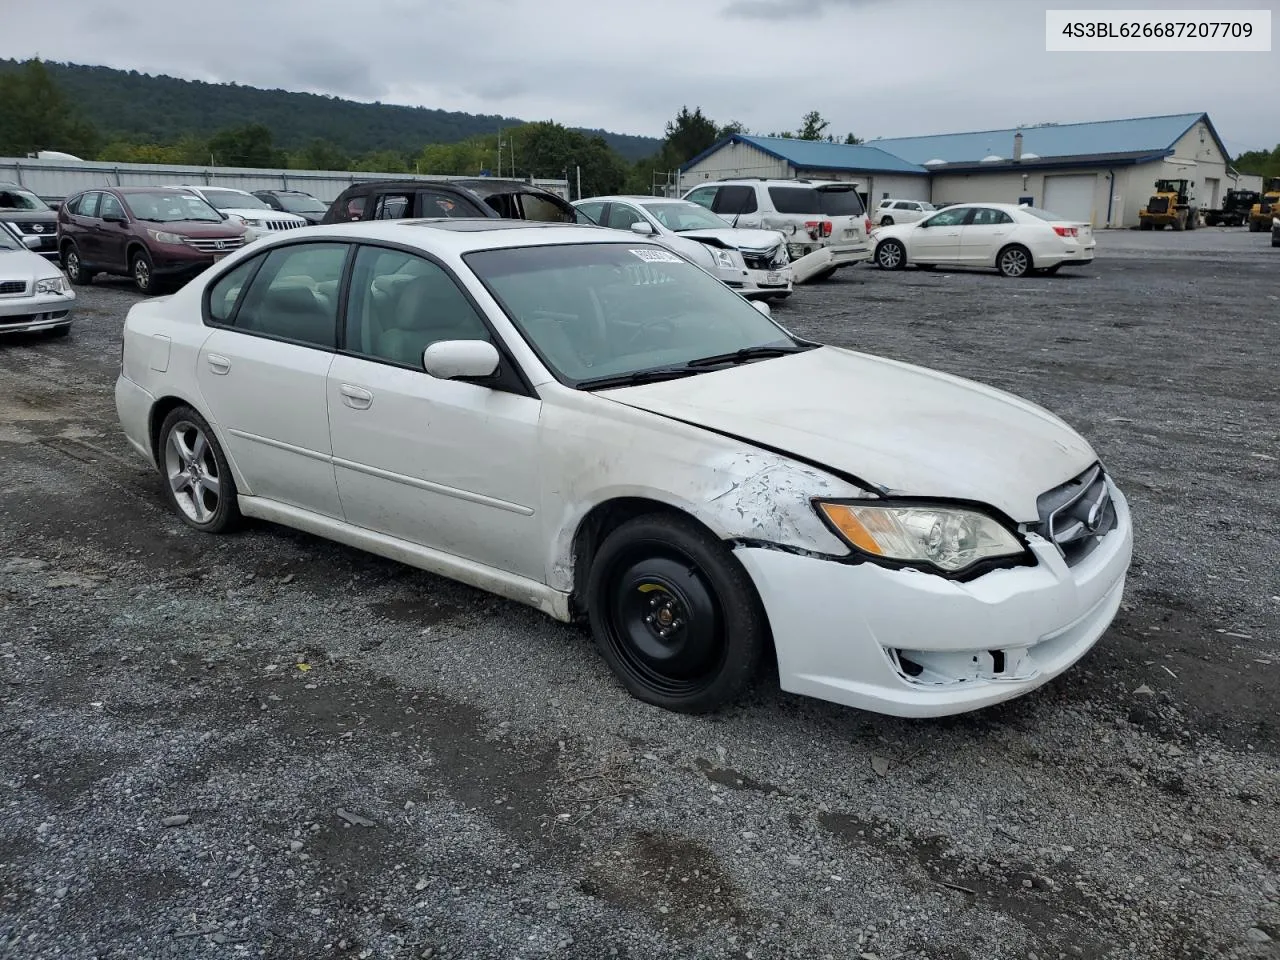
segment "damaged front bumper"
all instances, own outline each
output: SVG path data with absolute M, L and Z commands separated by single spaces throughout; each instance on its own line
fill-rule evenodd
M 1118 610 L 1132 551 L 1132 532 L 1126 500 L 1112 485 L 1118 521 L 1085 559 L 1070 567 L 1054 545 L 1034 534 L 1028 537 L 1037 564 L 996 570 L 965 583 L 914 570 L 893 570 L 871 562 L 847 563 L 757 546 L 741 546 L 734 551 L 754 581 L 768 615 L 777 651 L 782 689 L 880 713 L 908 717 L 938 717 L 982 708 L 1027 693 L 1068 669 L 1099 640 Z

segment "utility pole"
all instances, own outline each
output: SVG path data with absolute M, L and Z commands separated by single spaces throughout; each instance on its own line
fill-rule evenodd
M 580 201 L 583 197 L 581 183 L 581 166 L 577 164 L 576 169 L 577 197 Z
M 501 177 L 503 172 L 502 165 L 502 148 L 503 144 L 502 137 L 502 128 L 499 128 L 497 145 L 498 149 L 497 170 L 498 177 Z

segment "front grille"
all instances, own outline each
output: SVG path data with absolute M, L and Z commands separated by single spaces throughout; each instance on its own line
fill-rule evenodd
M 741 250 L 745 264 L 748 269 L 764 271 L 776 271 L 786 266 L 789 261 L 784 254 L 785 248 L 780 246 L 772 250 L 764 251 L 755 251 Z
M 56 232 L 56 228 L 54 224 L 41 222 L 29 222 L 11 221 L 22 233 L 38 235 L 51 235 Z
M 267 228 L 274 231 L 283 231 L 302 227 L 308 225 L 304 222 L 300 223 L 292 220 L 269 220 L 265 222 Z
M 1169 202 L 1167 198 L 1157 197 L 1152 197 L 1147 208 L 1149 214 L 1162 214 L 1168 211 Z
M 209 253 L 229 252 L 243 246 L 244 242 L 243 236 L 218 239 L 194 238 L 188 238 L 186 242 L 194 248 L 202 252 Z
M 1068 566 L 1076 565 L 1092 553 L 1101 539 L 1115 527 L 1117 516 L 1107 483 L 1107 476 L 1099 463 L 1064 484 L 1041 495 L 1037 500 L 1038 524 L 1034 530 L 1058 548 Z
M 16 280 L 11 281 L 0 281 L 0 295 L 20 295 L 25 293 L 27 289 L 27 285 L 26 281 Z

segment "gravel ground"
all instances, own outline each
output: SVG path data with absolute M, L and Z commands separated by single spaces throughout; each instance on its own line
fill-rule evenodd
M 1132 583 L 1117 623 L 1077 668 L 1033 696 L 974 715 L 927 723 L 879 717 L 782 694 L 766 680 L 746 702 L 715 718 L 676 717 L 630 700 L 606 671 L 585 633 L 462 586 L 284 529 L 259 524 L 232 538 L 200 537 L 165 511 L 156 482 L 117 432 L 112 397 L 122 316 L 135 295 L 106 281 L 82 293 L 80 323 L 67 341 L 20 338 L 0 342 L 0 956 L 19 958 L 784 957 L 972 959 L 1280 957 L 1280 576 L 1280 325 L 1275 252 L 1244 230 L 1184 234 L 1103 234 L 1095 268 L 1016 282 L 983 273 L 844 271 L 832 283 L 800 290 L 776 315 L 799 333 L 943 369 L 1018 392 L 1062 414 L 1093 441 L 1131 499 L 1138 535 Z

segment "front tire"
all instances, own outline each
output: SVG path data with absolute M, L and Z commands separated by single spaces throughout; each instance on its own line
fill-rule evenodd
M 186 525 L 202 532 L 217 534 L 233 529 L 240 519 L 235 483 L 224 454 L 210 426 L 193 408 L 184 405 L 171 410 L 160 427 L 157 459 L 164 484 L 165 497 Z
M 151 258 L 144 250 L 137 250 L 130 259 L 130 275 L 137 290 L 144 295 L 152 295 L 155 291 L 155 280 Z
M 92 276 L 86 268 L 74 243 L 68 243 L 64 248 L 61 254 L 62 266 L 70 283 L 74 285 L 89 285 L 92 281 Z
M 638 517 L 623 524 L 607 536 L 592 562 L 587 586 L 589 623 L 603 658 L 631 695 L 645 702 L 676 712 L 703 713 L 715 711 L 738 697 L 753 680 L 767 644 L 768 628 L 765 613 L 748 574 L 724 545 L 704 529 L 685 517 L 656 514 Z
M 997 268 L 1002 276 L 1009 278 L 1020 278 L 1029 275 L 1033 269 L 1033 261 L 1029 250 L 1021 245 L 1014 244 L 1003 249 L 999 254 L 996 262 Z
M 879 244 L 875 252 L 875 259 L 877 264 L 881 269 L 890 270 L 902 269 L 906 265 L 907 257 L 905 248 L 901 242 L 895 239 L 886 239 Z

